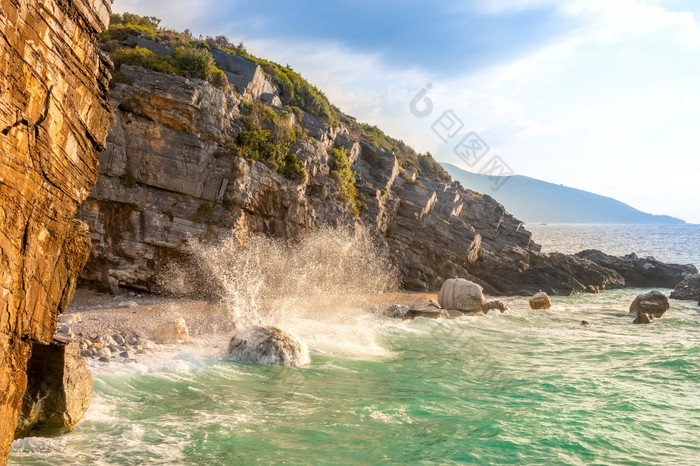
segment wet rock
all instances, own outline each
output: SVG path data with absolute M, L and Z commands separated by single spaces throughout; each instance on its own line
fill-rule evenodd
M 109 349 L 105 348 L 103 348 L 98 350 L 95 354 L 98 358 L 102 359 L 106 359 L 108 361 L 111 359 L 112 353 Z
M 95 342 L 100 344 L 104 347 L 114 346 L 117 344 L 116 343 L 113 338 L 109 335 L 100 335 L 94 340 Z
M 486 315 L 489 311 L 493 310 L 497 310 L 501 312 L 502 313 L 509 309 L 508 308 L 502 301 L 498 300 L 491 300 L 493 301 L 486 302 L 483 307 L 483 311 Z
M 581 323 L 581 325 L 585 326 L 589 326 L 591 325 L 589 321 L 586 320 L 582 320 Z
M 433 306 L 424 306 L 422 307 L 411 308 L 405 315 L 406 318 L 413 319 L 420 317 L 435 319 L 440 318 L 450 318 L 450 313 L 446 310 L 437 308 Z
M 387 317 L 396 318 L 405 318 L 407 314 L 410 309 L 410 307 L 406 305 L 397 304 L 393 304 L 386 309 L 385 314 Z
M 687 300 L 700 300 L 700 274 L 692 274 L 694 275 L 689 275 L 683 279 L 683 281 L 677 284 L 670 296 L 672 299 Z
M 15 439 L 30 436 L 51 436 L 70 432 L 81 419 L 89 406 L 93 395 L 93 384 L 92 377 L 81 355 L 78 343 L 58 340 L 54 340 L 48 345 L 34 344 L 31 358 L 28 365 L 28 385 L 24 395 L 21 413 L 15 433 Z
M 670 306 L 668 298 L 660 292 L 655 290 L 647 293 L 638 295 L 631 304 L 629 310 L 630 313 L 636 313 L 637 315 L 648 314 L 656 318 L 660 317 L 668 310 Z
M 237 361 L 268 365 L 291 366 L 298 367 L 308 362 L 308 353 L 301 341 L 294 336 L 275 327 L 267 326 L 265 327 L 256 327 L 236 332 L 230 341 L 228 350 L 230 358 Z
M 652 257 L 639 257 L 634 253 L 621 257 L 612 256 L 597 250 L 590 249 L 579 252 L 575 256 L 587 259 L 601 266 L 618 272 L 625 280 L 625 285 L 629 287 L 640 287 L 644 288 L 655 287 L 673 288 L 682 281 L 686 276 L 698 273 L 697 267 L 691 265 L 669 264 L 658 261 Z
M 462 278 L 447 279 L 443 284 L 438 295 L 438 302 L 443 309 L 457 310 L 465 312 L 479 312 L 483 310 L 484 300 L 482 288 L 480 285 Z
M 547 309 L 551 308 L 551 303 L 548 295 L 544 292 L 538 292 L 532 296 L 529 300 L 529 304 L 532 309 Z
M 633 323 L 636 324 L 649 324 L 653 322 L 654 321 L 654 317 L 653 316 L 649 314 L 644 313 L 639 315 L 634 319 Z
M 118 334 L 115 334 L 111 336 L 113 340 L 117 345 L 121 345 L 120 346 L 125 344 L 125 338 Z

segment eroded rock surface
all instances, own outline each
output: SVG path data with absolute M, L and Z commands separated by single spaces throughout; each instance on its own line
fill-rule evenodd
M 689 300 L 700 300 L 700 274 L 695 274 L 693 275 L 689 275 L 681 282 L 677 284 L 670 296 L 672 299 Z
M 259 161 L 252 162 L 228 153 L 222 156 L 222 148 L 230 147 L 244 128 L 248 92 L 232 86 L 224 90 L 202 81 L 121 65 L 122 80 L 113 86 L 111 97 L 111 126 L 105 151 L 100 155 L 100 178 L 88 201 L 81 207 L 80 218 L 90 225 L 93 249 L 81 280 L 85 285 L 107 290 L 125 287 L 154 291 L 160 267 L 186 253 L 189 236 L 214 241 L 228 237 L 231 228 L 243 234 L 262 233 L 285 239 L 294 238 L 316 228 L 362 224 L 382 238 L 400 274 L 404 288 L 411 290 L 436 290 L 448 278 L 461 277 L 476 282 L 492 295 L 530 295 L 541 289 L 554 294 L 568 294 L 624 286 L 624 280 L 618 274 L 579 257 L 540 253 L 529 232 L 494 199 L 466 189 L 458 183 L 443 183 L 402 168 L 397 157 L 353 133 L 342 123 L 332 128 L 305 112 L 298 121 L 307 135 L 290 147 L 305 166 L 306 176 L 292 180 Z M 362 204 L 358 215 L 332 175 L 331 149 L 345 147 Z
M 535 310 L 544 309 L 551 309 L 551 304 L 549 296 L 544 292 L 538 292 L 532 296 L 529 300 L 529 304 L 531 309 Z
M 237 331 L 232 338 L 229 345 L 229 357 L 233 360 L 258 364 L 298 367 L 309 362 L 308 351 L 303 343 L 296 337 L 276 327 L 270 326 L 256 327 Z
M 483 311 L 483 307 L 485 302 L 481 286 L 464 279 L 448 279 L 442 286 L 438 295 L 438 302 L 442 308 L 452 310 L 457 310 L 465 312 L 478 312 Z
M 605 268 L 617 271 L 624 278 L 626 286 L 646 288 L 651 287 L 658 287 L 673 288 L 690 275 L 698 273 L 697 268 L 692 265 L 669 264 L 658 261 L 652 257 L 639 257 L 634 253 L 621 257 L 612 256 L 597 250 L 585 250 L 575 254 L 578 257 L 587 259 Z
M 13 437 L 26 383 L 26 367 L 32 342 L 48 343 L 54 333 L 56 316 L 65 309 L 72 296 L 77 277 L 89 254 L 90 240 L 88 230 L 73 218 L 79 203 L 87 197 L 97 177 L 97 155 L 106 136 L 109 112 L 106 96 L 109 76 L 106 59 L 97 48 L 97 34 L 105 29 L 109 20 L 110 2 L 105 0 L 45 1 L 0 0 L 0 284 L 2 291 L 0 304 L 0 462 L 4 464 Z
M 654 290 L 637 296 L 630 305 L 629 313 L 636 313 L 639 317 L 643 314 L 648 314 L 656 318 L 661 317 L 668 310 L 670 306 L 668 298 L 663 293 Z
M 70 432 L 82 418 L 89 407 L 93 394 L 93 379 L 81 354 L 78 341 L 54 340 L 47 345 L 37 343 L 33 344 L 32 355 L 28 364 L 28 377 L 29 383 L 23 397 L 22 409 L 15 433 L 15 439 L 30 436 L 52 436 Z

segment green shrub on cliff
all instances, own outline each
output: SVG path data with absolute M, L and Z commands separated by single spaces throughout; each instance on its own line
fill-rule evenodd
M 341 192 L 345 197 L 351 200 L 356 214 L 358 213 L 358 192 L 355 185 L 356 181 L 348 156 L 348 150 L 344 147 L 338 147 L 331 150 L 331 176 L 338 184 Z
M 451 183 L 451 176 L 435 161 L 430 153 L 422 154 L 417 153 L 414 149 L 402 141 L 389 136 L 376 126 L 358 122 L 344 114 L 339 113 L 340 120 L 358 140 L 363 140 L 384 151 L 395 155 L 400 166 L 415 172 L 421 176 L 434 179 L 446 183 Z M 383 165 L 380 160 L 370 154 L 364 154 L 362 158 L 369 159 L 372 166 L 380 169 Z
M 280 89 L 280 97 L 285 105 L 296 106 L 309 113 L 317 117 L 320 121 L 333 127 L 338 126 L 338 119 L 329 102 L 325 95 L 319 90 L 290 68 L 279 65 L 269 61 L 253 57 L 254 61 L 261 65 L 266 75 L 270 77 Z
M 204 48 L 199 48 L 191 46 L 181 46 L 174 49 L 173 58 L 178 73 L 188 77 L 203 79 L 217 85 L 222 86 L 226 84 L 227 80 L 224 72 L 217 67 L 213 58 L 210 52 Z
M 212 206 L 208 202 L 204 202 L 199 205 L 196 213 L 193 216 L 193 220 L 198 223 L 202 223 L 213 210 Z
M 130 13 L 112 14 L 110 28 L 100 36 L 103 43 L 113 40 L 121 42 L 131 35 L 141 36 L 176 48 L 175 58 L 177 59 L 178 49 L 183 46 L 189 48 L 179 51 L 185 63 L 182 67 L 175 65 L 175 74 L 192 73 L 192 77 L 200 77 L 219 85 L 227 82 L 224 73 L 213 65 L 218 71 L 212 70 L 202 73 L 202 67 L 208 68 L 205 58 L 196 55 L 198 50 L 204 50 L 208 52 L 213 48 L 253 61 L 261 66 L 264 72 L 280 89 L 280 97 L 285 105 L 295 106 L 317 117 L 320 121 L 333 127 L 337 126 L 339 120 L 337 114 L 324 94 L 288 66 L 282 66 L 276 63 L 250 55 L 242 44 L 234 45 L 224 36 L 208 37 L 204 40 L 193 38 L 190 31 L 178 32 L 160 27 L 160 19 L 154 17 L 142 16 Z
M 290 149 L 291 145 L 296 141 L 297 133 L 291 123 L 291 115 L 285 112 L 279 114 L 269 107 L 258 103 L 248 106 L 250 114 L 244 118 L 244 128 L 238 137 L 238 145 L 239 155 L 249 160 L 260 161 L 290 178 L 295 179 L 302 179 L 305 175 L 304 165 Z
M 106 51 L 113 52 L 113 56 L 116 70 L 123 64 L 139 66 L 159 72 L 175 75 L 181 75 L 186 77 L 203 79 L 217 86 L 226 87 L 228 82 L 224 72 L 217 67 L 210 50 L 209 44 L 201 40 L 194 40 L 189 32 L 179 33 L 159 27 L 160 19 L 153 17 L 141 16 L 129 13 L 111 15 L 110 28 L 101 35 L 101 40 Z M 172 56 L 156 54 L 148 50 L 139 47 L 131 48 L 125 48 L 120 43 L 131 35 L 144 37 L 151 40 L 164 43 L 174 48 Z
M 208 51 L 188 46 L 183 46 L 175 49 L 173 56 L 159 55 L 141 47 L 127 48 L 122 48 L 115 50 L 113 60 L 117 71 L 122 64 L 138 66 L 155 71 L 168 74 L 203 79 L 215 85 L 222 87 L 227 85 L 227 79 L 223 71 L 217 68 L 211 55 Z
M 178 73 L 171 57 L 167 56 L 158 55 L 144 48 L 136 47 L 132 49 L 123 48 L 117 49 L 114 53 L 113 60 L 117 71 L 122 64 L 124 64 L 141 67 L 159 72 L 173 75 Z

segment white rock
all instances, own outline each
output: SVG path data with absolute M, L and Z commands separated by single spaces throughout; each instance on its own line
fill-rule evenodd
M 229 357 L 233 360 L 258 364 L 298 367 L 309 362 L 308 348 L 304 343 L 293 335 L 274 327 L 269 326 L 265 327 L 256 327 L 236 332 L 230 342 L 229 347 Z
M 189 332 L 185 321 L 182 317 L 173 322 L 167 323 L 165 327 L 159 330 L 154 336 L 157 342 L 165 344 L 176 343 L 185 343 L 189 342 Z M 141 343 L 144 348 L 147 348 L 143 341 Z
M 83 322 L 81 315 L 78 313 L 69 313 L 67 314 L 62 314 L 58 316 L 57 321 L 61 323 L 68 324 L 72 324 L 79 323 Z
M 465 312 L 477 312 L 483 310 L 484 300 L 482 287 L 475 283 L 461 278 L 446 280 L 442 286 L 438 295 L 438 301 L 441 308 L 449 310 L 459 310 Z

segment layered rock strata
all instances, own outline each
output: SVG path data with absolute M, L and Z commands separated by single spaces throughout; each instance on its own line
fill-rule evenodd
M 84 285 L 113 291 L 119 286 L 154 291 L 160 267 L 186 253 L 188 236 L 215 240 L 226 237 L 233 228 L 243 234 L 262 233 L 285 239 L 297 237 L 314 228 L 363 224 L 383 239 L 400 273 L 404 287 L 411 290 L 437 289 L 447 278 L 462 277 L 482 285 L 487 294 L 530 294 L 541 289 L 556 295 L 624 286 L 624 280 L 616 273 L 578 257 L 541 254 L 530 233 L 494 199 L 466 189 L 457 183 L 446 184 L 402 169 L 398 158 L 352 132 L 343 124 L 330 128 L 308 113 L 293 121 L 302 126 L 307 137 L 297 141 L 291 149 L 305 166 L 306 176 L 292 180 L 264 164 L 221 152 L 232 145 L 245 126 L 244 119 L 250 102 L 232 86 L 224 90 L 200 80 L 163 74 L 122 64 L 119 81 L 111 92 L 111 126 L 105 151 L 100 155 L 100 178 L 88 201 L 82 206 L 78 216 L 89 224 L 94 248 L 81 280 Z M 331 149 L 340 147 L 347 149 L 361 204 L 358 215 L 334 178 Z M 258 84 L 270 91 L 270 83 Z
M 97 153 L 102 150 L 108 124 L 108 59 L 99 52 L 96 36 L 108 26 L 111 1 L 103 0 L 78 0 L 70 2 L 59 0 L 0 0 L 0 207 L 0 285 L 2 289 L 0 301 L 0 446 L 0 463 L 5 463 L 15 429 L 26 383 L 26 371 L 32 343 L 49 343 L 54 332 L 56 316 L 65 309 L 71 298 L 77 277 L 89 254 L 90 240 L 87 228 L 73 218 L 77 207 L 88 195 L 97 177 Z

